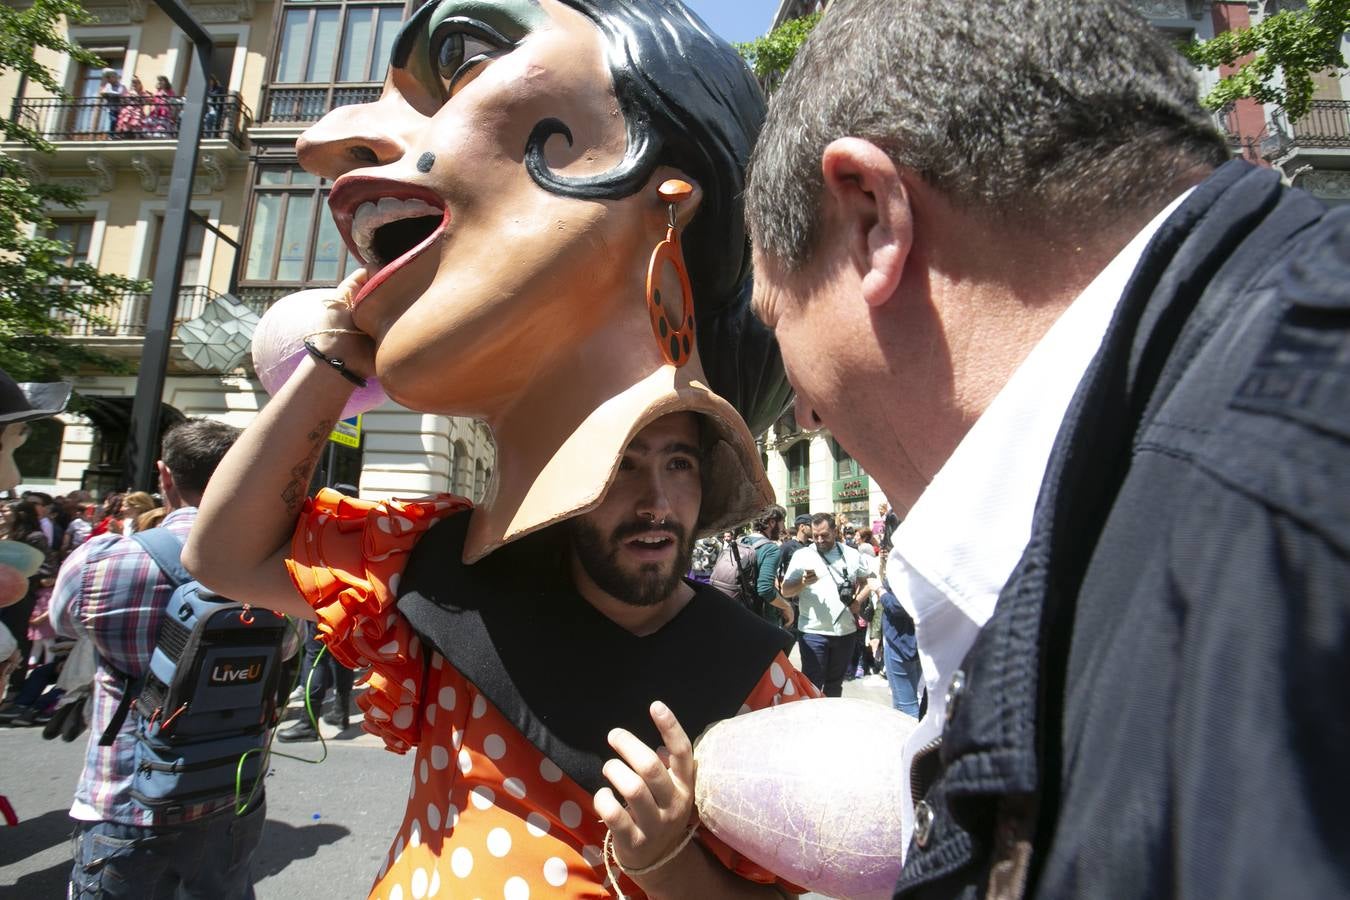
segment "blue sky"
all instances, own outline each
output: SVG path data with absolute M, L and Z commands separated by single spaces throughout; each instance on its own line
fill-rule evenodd
M 684 0 L 685 4 L 704 20 L 715 32 L 730 42 L 745 42 L 761 36 L 766 33 L 779 4 L 778 0 Z

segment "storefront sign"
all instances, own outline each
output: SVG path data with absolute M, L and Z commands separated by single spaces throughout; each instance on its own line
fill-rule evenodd
M 835 480 L 833 494 L 835 503 L 845 503 L 860 500 L 866 503 L 870 496 L 870 480 L 868 476 L 864 475 L 852 478 Z

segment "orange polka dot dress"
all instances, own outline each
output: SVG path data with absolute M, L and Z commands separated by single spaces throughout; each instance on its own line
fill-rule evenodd
M 519 733 L 477 689 L 435 651 L 428 652 L 396 609 L 398 582 L 413 545 L 437 521 L 468 508 L 468 500 L 449 495 L 414 501 L 361 502 L 326 489 L 308 503 L 297 529 L 288 566 L 297 587 L 318 615 L 320 632 L 331 653 L 346 666 L 369 667 L 368 690 L 358 701 L 365 713 L 365 727 L 398 753 L 416 750 L 405 818 L 369 893 L 380 900 L 422 900 L 426 898 L 607 898 L 615 895 L 606 877 L 601 851 L 606 829 L 592 809 L 591 796 Z M 740 707 L 741 713 L 819 694 L 780 652 Z M 727 868 L 752 881 L 771 884 L 777 879 L 703 831 L 698 838 Z M 639 887 L 622 877 L 619 886 L 627 897 L 643 897 Z

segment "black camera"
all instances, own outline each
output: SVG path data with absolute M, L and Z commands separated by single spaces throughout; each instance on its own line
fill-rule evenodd
M 852 580 L 844 580 L 838 587 L 838 593 L 840 601 L 844 606 L 851 606 L 855 598 L 855 586 Z

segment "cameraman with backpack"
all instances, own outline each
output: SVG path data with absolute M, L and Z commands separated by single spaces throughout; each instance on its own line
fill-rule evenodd
M 233 794 L 192 799 L 161 808 L 146 805 L 135 795 L 137 730 L 143 716 L 123 698 L 148 671 L 175 584 L 142 543 L 115 534 L 92 538 L 73 553 L 59 574 L 51 605 L 51 619 L 59 634 L 89 636 L 99 655 L 90 712 L 91 737 L 70 815 L 77 820 L 70 897 L 81 898 L 169 896 L 175 894 L 229 898 L 252 897 L 250 858 L 259 843 L 265 817 L 262 792 L 237 816 Z M 169 430 L 162 439 L 163 458 L 157 463 L 162 493 L 169 512 L 159 528 L 184 541 L 194 524 L 198 505 L 210 477 L 239 434 L 239 429 L 217 421 L 193 418 Z M 106 746 L 102 740 L 105 731 L 112 732 Z
M 728 596 L 744 605 L 766 620 L 790 629 L 796 616 L 792 607 L 777 594 L 777 581 L 780 553 L 779 540 L 782 536 L 786 512 L 781 506 L 773 505 L 765 509 L 755 521 L 753 532 L 727 541 L 713 568 L 710 583 Z

